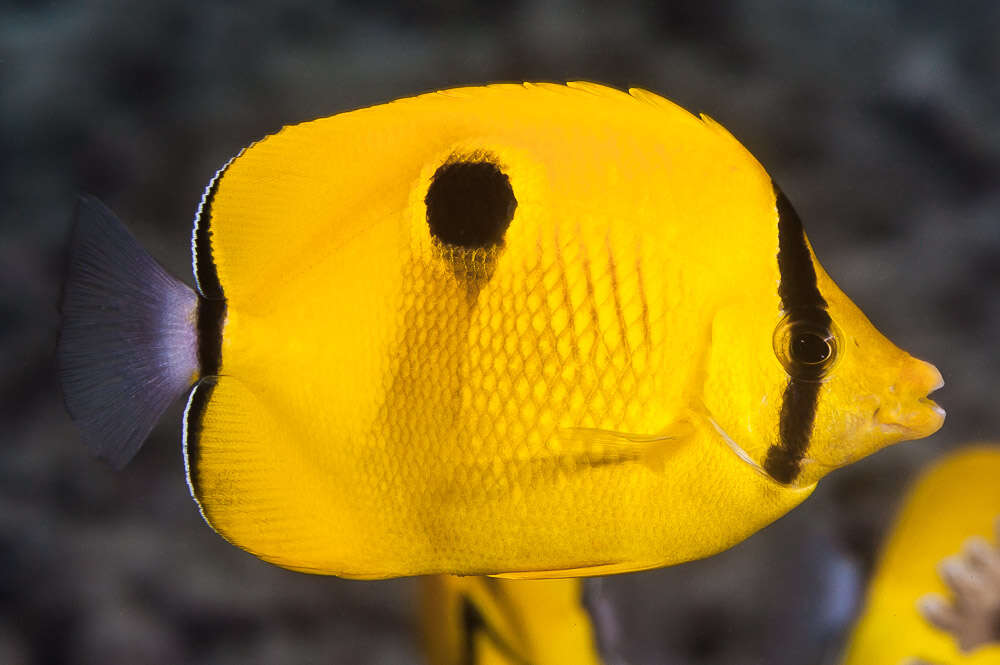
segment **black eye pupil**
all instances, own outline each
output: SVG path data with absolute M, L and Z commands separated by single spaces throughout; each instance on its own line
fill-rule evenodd
M 780 362 L 789 378 L 794 381 L 822 382 L 831 374 L 840 354 L 843 337 L 835 324 L 825 310 L 801 310 L 785 314 L 775 328 L 772 338 L 772 345 L 776 359 Z
M 797 334 L 792 338 L 790 351 L 793 359 L 804 364 L 815 365 L 823 362 L 829 358 L 831 354 L 831 348 L 828 342 L 820 336 L 814 333 L 805 332 Z

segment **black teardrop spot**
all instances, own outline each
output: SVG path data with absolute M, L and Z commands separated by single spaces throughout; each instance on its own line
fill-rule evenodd
M 493 247 L 502 244 L 504 235 L 512 220 L 517 203 L 509 178 L 494 161 L 488 158 L 475 157 L 450 160 L 440 167 L 433 176 L 425 198 L 428 226 L 433 237 L 446 244 L 469 249 Z

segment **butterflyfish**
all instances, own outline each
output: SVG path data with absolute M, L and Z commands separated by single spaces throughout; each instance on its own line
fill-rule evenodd
M 424 651 L 429 665 L 606 665 L 597 631 L 598 618 L 593 615 L 595 602 L 580 578 L 540 580 L 512 580 L 493 577 L 436 575 L 421 578 L 421 623 Z
M 843 665 L 866 665 L 878 662 L 893 665 L 1000 665 L 1000 476 L 1000 445 L 979 443 L 953 452 L 926 469 L 909 489 L 878 561 L 863 610 L 854 627 L 845 652 Z
M 720 125 L 644 90 L 619 91 L 591 83 L 494 85 L 437 92 L 290 126 L 251 145 L 219 170 L 204 193 L 192 233 L 196 292 L 165 272 L 103 204 L 86 197 L 79 204 L 64 299 L 58 358 L 67 407 L 91 449 L 118 467 L 130 460 L 167 405 L 187 393 L 182 449 L 190 491 L 208 524 L 228 541 L 271 563 L 295 570 L 360 578 L 440 573 L 550 577 L 604 574 L 670 565 L 720 552 L 751 535 L 807 498 L 823 475 L 898 441 L 929 436 L 943 424 L 944 412 L 926 396 L 943 383 L 937 369 L 897 348 L 878 331 L 820 267 L 792 204 L 748 151 Z

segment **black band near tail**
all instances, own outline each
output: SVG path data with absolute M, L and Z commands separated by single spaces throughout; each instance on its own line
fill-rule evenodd
M 219 374 L 221 366 L 222 354 L 222 332 L 227 308 L 225 300 L 210 300 L 203 298 L 199 298 L 197 316 L 198 344 L 198 356 L 201 376 L 211 376 Z
M 192 238 L 195 277 L 201 297 L 198 304 L 197 328 L 198 332 L 198 352 L 201 377 L 219 374 L 221 364 L 222 340 L 222 329 L 226 312 L 226 303 L 224 291 L 220 281 L 212 250 L 212 225 L 213 205 L 222 177 L 232 160 L 229 161 L 215 175 L 205 190 L 197 214 Z
M 199 292 L 204 298 L 213 299 L 222 299 L 224 294 L 212 254 L 211 238 L 212 234 L 212 208 L 222 175 L 229 166 L 230 160 L 215 175 L 204 191 L 195 220 L 192 242 L 195 278 Z
M 778 220 L 779 251 L 777 257 L 780 278 L 778 290 L 782 308 L 792 320 L 807 320 L 819 329 L 829 333 L 831 320 L 826 310 L 827 304 L 818 288 L 817 277 L 800 218 L 782 191 L 775 185 Z M 801 471 L 801 464 L 811 437 L 821 385 L 818 381 L 819 374 L 812 378 L 807 374 L 798 378 L 791 377 L 783 395 L 779 426 L 779 442 L 769 448 L 764 464 L 765 471 L 779 482 L 792 483 Z
M 205 414 L 218 380 L 215 376 L 209 376 L 200 380 L 194 387 L 189 397 L 184 416 L 184 430 L 183 434 L 185 461 L 189 485 L 193 496 L 203 510 L 200 476 L 199 472 L 201 455 L 200 446 L 200 438 Z

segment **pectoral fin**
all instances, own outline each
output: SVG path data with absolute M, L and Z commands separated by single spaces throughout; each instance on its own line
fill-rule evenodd
M 687 441 L 691 440 L 694 430 L 693 425 L 687 420 L 674 423 L 669 427 L 655 434 L 647 434 L 592 428 L 564 428 L 559 431 L 559 436 L 549 445 L 554 453 L 582 466 L 594 467 L 629 462 L 640 462 L 656 465 L 662 464 Z

